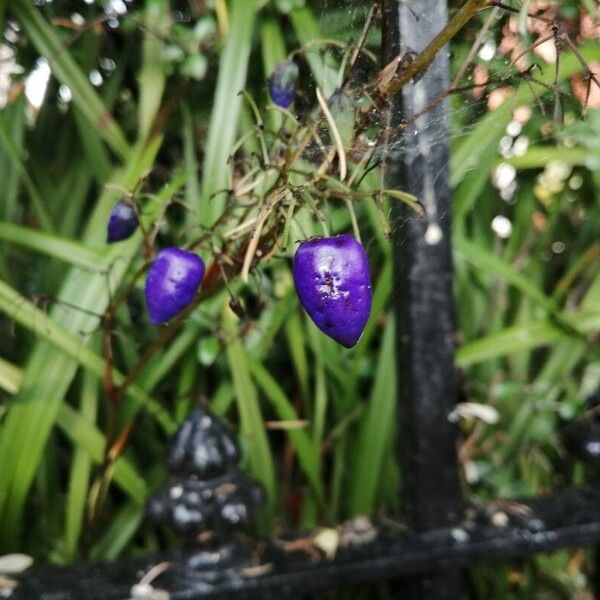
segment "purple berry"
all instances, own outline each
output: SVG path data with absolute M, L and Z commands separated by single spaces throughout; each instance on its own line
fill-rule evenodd
M 109 218 L 107 229 L 107 243 L 114 243 L 129 238 L 134 232 L 138 225 L 138 219 L 135 211 L 132 205 L 124 200 L 120 200 L 115 205 L 111 211 Z
M 145 288 L 145 296 L 151 322 L 156 325 L 166 322 L 178 314 L 192 302 L 204 276 L 205 268 L 204 262 L 198 255 L 176 247 L 171 247 L 160 251 L 151 266 L 147 276 Z
M 269 91 L 272 101 L 278 106 L 282 108 L 288 108 L 293 102 L 295 95 L 295 86 L 299 73 L 299 69 L 293 61 L 289 60 L 280 63 L 272 73 L 269 79 Z
M 299 247 L 294 257 L 293 272 L 295 285 L 301 304 L 320 330 L 344 346 L 350 348 L 357 343 L 369 318 L 372 301 L 372 288 L 369 271 L 368 259 L 363 246 L 350 235 L 340 235 L 335 237 L 313 239 L 303 242 Z

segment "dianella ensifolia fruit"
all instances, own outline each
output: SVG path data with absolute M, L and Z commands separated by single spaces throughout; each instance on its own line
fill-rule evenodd
M 205 270 L 205 263 L 198 255 L 177 247 L 170 247 L 160 251 L 149 269 L 145 286 L 145 297 L 151 322 L 156 325 L 166 322 L 177 315 L 192 302 L 204 276 Z
M 372 302 L 372 289 L 367 255 L 362 245 L 350 235 L 339 235 L 334 237 L 310 239 L 300 245 L 294 257 L 293 270 L 295 286 L 300 302 L 319 329 L 339 343 L 349 348 L 357 343 L 369 318 Z
M 124 200 L 119 200 L 114 206 L 111 211 L 107 227 L 107 243 L 112 243 L 124 240 L 130 237 L 134 233 L 138 226 L 138 217 L 132 204 Z
M 282 108 L 287 109 L 292 103 L 294 99 L 296 91 L 296 84 L 299 74 L 298 66 L 292 60 L 287 60 L 280 63 L 271 74 L 269 78 L 269 93 L 273 103 Z

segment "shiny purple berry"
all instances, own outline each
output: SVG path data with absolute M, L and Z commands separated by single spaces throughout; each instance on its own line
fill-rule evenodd
M 344 346 L 350 348 L 358 342 L 368 320 L 372 302 L 372 288 L 369 271 L 368 259 L 363 246 L 350 235 L 340 235 L 335 237 L 313 239 L 303 242 L 299 247 L 294 257 L 293 272 L 296 290 L 302 305 L 320 330 Z
M 204 262 L 198 255 L 176 247 L 171 247 L 160 251 L 151 266 L 147 276 L 145 288 L 145 296 L 151 322 L 156 325 L 163 323 L 173 318 L 192 302 L 204 276 L 205 268 Z
M 279 63 L 269 78 L 269 91 L 272 101 L 278 106 L 282 108 L 288 108 L 294 100 L 296 88 L 296 84 L 299 74 L 299 69 L 293 61 L 289 60 Z
M 112 243 L 124 240 L 130 237 L 135 231 L 138 226 L 138 219 L 135 211 L 132 205 L 124 200 L 120 200 L 115 205 L 111 211 L 109 218 L 107 229 L 107 243 Z

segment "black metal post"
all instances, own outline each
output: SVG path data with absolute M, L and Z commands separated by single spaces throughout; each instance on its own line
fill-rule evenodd
M 396 139 L 390 140 L 387 164 L 388 185 L 410 192 L 419 198 L 426 210 L 426 217 L 404 207 L 398 208 L 394 214 L 394 241 L 398 336 L 399 378 L 399 447 L 402 470 L 402 501 L 404 517 L 410 527 L 420 532 L 452 525 L 460 519 L 460 490 L 455 448 L 456 432 L 448 417 L 456 402 L 457 393 L 454 362 L 455 328 L 452 286 L 452 267 L 450 237 L 450 193 L 448 177 L 448 104 L 443 102 L 427 110 Z M 406 56 L 398 62 L 405 65 L 412 53 L 421 51 L 447 23 L 447 0 L 415 0 L 410 3 L 388 0 L 384 4 L 384 59 L 386 64 L 399 55 Z M 447 49 L 442 49 L 427 71 L 416 81 L 406 85 L 392 103 L 392 126 L 418 114 L 449 87 L 449 65 Z M 413 598 L 459 598 L 461 594 L 460 572 L 434 574 L 411 583 Z

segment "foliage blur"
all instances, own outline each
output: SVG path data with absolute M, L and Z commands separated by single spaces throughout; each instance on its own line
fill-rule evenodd
M 395 375 L 390 203 L 412 198 L 380 193 L 379 174 L 356 156 L 351 164 L 357 185 L 351 190 L 336 179 L 338 161 L 325 160 L 334 144 L 324 132 L 323 148 L 300 148 L 317 111 L 316 86 L 329 99 L 340 85 L 355 41 L 361 34 L 371 2 L 260 0 L 13 0 L 0 16 L 4 34 L 0 58 L 0 553 L 18 550 L 57 564 L 153 552 L 175 542 L 143 525 L 144 502 L 165 476 L 163 461 L 168 437 L 199 400 L 236 426 L 245 457 L 244 468 L 264 484 L 270 499 L 258 527 L 262 532 L 335 523 L 359 514 L 394 515 L 400 478 L 394 459 Z M 600 209 L 600 88 L 589 82 L 576 52 L 552 38 L 529 49 L 550 34 L 549 22 L 560 22 L 591 69 L 600 72 L 599 20 L 594 1 L 512 2 L 515 13 L 496 8 L 480 13 L 450 44 L 456 93 L 450 95 L 455 279 L 461 385 L 459 456 L 465 492 L 489 499 L 534 494 L 585 480 L 588 472 L 565 454 L 557 434 L 564 425 L 586 413 L 586 401 L 600 386 Z M 290 261 L 296 242 L 324 232 L 351 231 L 354 217 L 371 261 L 375 295 L 373 313 L 361 342 L 349 352 L 323 336 L 300 309 L 291 280 Z M 155 248 L 186 244 L 199 252 L 221 280 L 186 317 L 162 329 L 149 325 L 143 301 L 143 272 Z M 580 550 L 539 557 L 522 564 L 480 568 L 472 574 L 473 589 L 478 597 L 573 597 L 586 591 L 586 554 Z M 275 109 L 268 99 L 266 80 L 278 64 L 291 55 L 301 69 L 301 83 L 292 113 Z M 138 205 L 145 231 L 119 244 L 105 244 L 107 218 L 114 204 L 124 196 Z M 352 138 L 363 98 L 353 95 L 348 128 L 344 101 L 329 103 L 349 153 L 375 138 Z M 368 33 L 362 77 L 372 77 L 378 69 L 379 25 Z M 266 234 L 256 256 L 238 255 L 263 214 Z M 261 213 L 279 187 L 285 171 L 285 200 Z M 110 394 L 125 382 L 122 395 L 112 404 Z M 318 182 L 311 179 L 318 166 L 325 166 Z M 238 276 L 248 260 L 248 282 Z M 549 21 L 527 17 L 526 10 Z

